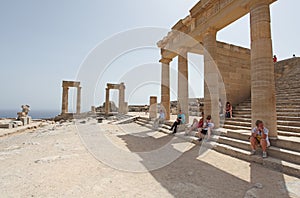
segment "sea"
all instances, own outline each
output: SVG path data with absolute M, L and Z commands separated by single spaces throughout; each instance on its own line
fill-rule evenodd
M 32 117 L 32 119 L 48 119 L 53 118 L 61 113 L 60 112 L 59 110 L 31 110 L 28 115 Z M 0 118 L 16 118 L 17 116 L 17 112 L 20 112 L 20 110 L 0 110 Z

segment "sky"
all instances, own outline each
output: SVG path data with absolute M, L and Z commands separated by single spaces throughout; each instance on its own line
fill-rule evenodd
M 135 29 L 150 27 L 159 28 L 161 34 L 155 34 L 149 39 L 158 40 L 180 19 L 188 15 L 189 11 L 199 0 L 112 0 L 108 1 L 98 0 L 13 0 L 0 0 L 0 22 L 1 26 L 0 37 L 0 65 L 1 69 L 0 88 L 0 110 L 11 109 L 19 109 L 22 104 L 30 104 L 32 109 L 41 110 L 59 110 L 61 106 L 61 80 L 76 80 L 80 70 L 92 51 L 104 41 L 113 40 L 117 34 Z M 92 105 L 98 106 L 104 102 L 106 81 L 118 83 L 125 80 L 126 88 L 126 100 L 131 104 L 148 104 L 150 94 L 160 96 L 160 65 L 158 61 L 160 57 L 159 51 L 153 42 L 153 46 L 125 53 L 113 60 L 109 67 L 95 85 L 93 100 L 86 100 L 84 82 L 83 86 L 83 110 L 88 109 Z M 278 0 L 271 7 L 273 49 L 279 60 L 290 58 L 293 54 L 300 55 L 300 47 L 299 42 L 300 28 L 297 21 L 300 17 L 299 11 L 300 1 L 292 0 Z M 218 40 L 246 47 L 250 46 L 249 16 L 247 15 L 219 32 L 217 36 Z M 190 66 L 189 80 L 192 85 L 190 91 L 190 97 L 203 97 L 203 56 L 190 54 Z M 171 99 L 176 99 L 176 72 L 177 62 L 175 58 L 171 64 Z M 117 102 L 117 91 L 112 91 L 111 99 Z M 70 110 L 74 107 L 74 97 L 70 97 Z M 153 79 L 152 83 L 140 83 L 146 78 L 148 82 Z M 121 48 L 117 44 L 108 49 Z M 71 88 L 70 96 L 74 95 L 75 91 Z

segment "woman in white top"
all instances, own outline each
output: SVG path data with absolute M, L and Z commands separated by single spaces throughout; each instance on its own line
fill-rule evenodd
M 251 134 L 250 140 L 251 146 L 251 150 L 252 148 L 251 154 L 254 155 L 256 151 L 256 147 L 259 143 L 260 144 L 263 151 L 263 158 L 266 158 L 267 156 L 266 148 L 270 146 L 270 144 L 268 136 L 269 131 L 266 127 L 265 129 L 263 122 L 261 120 L 257 120 L 255 124 L 256 124 L 256 127 L 252 129 Z

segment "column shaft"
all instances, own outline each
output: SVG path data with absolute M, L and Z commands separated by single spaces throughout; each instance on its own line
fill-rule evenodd
M 188 74 L 188 57 L 187 50 L 183 50 L 178 57 L 178 108 L 178 113 L 180 109 L 185 115 L 187 124 L 189 121 L 189 95 Z
M 159 61 L 162 63 L 161 78 L 161 110 L 162 108 L 165 112 L 166 120 L 170 120 L 170 65 L 171 59 L 165 59 L 163 58 Z
M 80 114 L 81 112 L 81 87 L 77 87 L 77 97 L 76 110 L 76 114 Z
M 261 120 L 265 122 L 266 127 L 270 129 L 269 136 L 277 139 L 277 124 L 276 105 L 275 90 L 274 67 L 272 60 L 273 53 L 272 48 L 271 32 L 270 23 L 270 10 L 269 5 L 267 1 L 254 1 L 250 9 L 251 44 L 251 96 L 252 102 L 251 106 L 252 110 L 252 121 L 253 127 L 256 120 Z
M 220 124 L 219 105 L 219 76 L 217 64 L 217 60 L 218 58 L 217 53 L 216 30 L 212 29 L 209 29 L 205 34 L 203 39 L 204 49 L 205 47 L 204 54 L 204 77 L 205 81 L 204 88 L 204 112 L 205 116 L 211 115 L 216 128 L 219 128 Z
M 124 113 L 125 98 L 125 93 L 124 89 L 125 89 L 122 85 L 119 90 L 119 113 Z
M 110 111 L 110 104 L 109 97 L 110 99 L 109 92 L 109 88 L 106 88 L 106 93 L 105 108 L 105 114 L 108 115 Z
M 66 114 L 68 111 L 68 87 L 63 87 L 62 100 L 62 114 Z

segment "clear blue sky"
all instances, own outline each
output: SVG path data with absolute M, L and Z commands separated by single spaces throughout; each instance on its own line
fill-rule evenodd
M 170 28 L 181 18 L 185 17 L 192 6 L 199 1 L 195 0 L 112 0 L 108 1 L 98 0 L 25 0 L 2 0 L 0 6 L 0 22 L 1 26 L 0 37 L 0 46 L 1 88 L 0 109 L 19 109 L 20 104 L 30 104 L 34 109 L 59 110 L 61 103 L 61 83 L 62 79 L 74 80 L 80 65 L 89 52 L 99 43 L 112 35 L 125 30 L 140 27 L 153 27 Z M 272 29 L 274 52 L 281 60 L 292 56 L 292 54 L 300 55 L 300 47 L 299 42 L 300 28 L 298 24 L 300 1 L 292 0 L 279 0 L 271 6 L 272 18 Z M 249 16 L 245 17 L 218 33 L 218 40 L 249 47 Z M 148 103 L 148 93 L 141 91 L 135 93 L 127 93 L 127 99 L 132 103 Z M 160 59 L 158 51 L 153 50 L 149 54 L 156 54 L 150 58 L 145 56 L 145 63 Z M 99 92 L 97 105 L 103 102 L 104 92 L 104 85 L 98 85 Z M 201 83 L 193 88 L 194 92 L 189 94 L 192 96 L 202 96 Z M 154 86 L 150 86 L 146 89 L 152 94 L 159 95 L 159 90 Z M 124 68 L 129 67 L 130 60 L 122 62 Z M 172 72 L 172 83 L 176 84 L 175 73 Z M 159 68 L 156 67 L 157 77 L 160 78 Z M 176 70 L 176 59 L 171 68 Z M 200 71 L 202 58 L 198 57 Z M 202 77 L 195 75 L 190 79 L 197 79 Z M 114 82 L 113 76 L 107 76 L 111 78 Z M 173 93 L 172 98 L 177 98 Z

